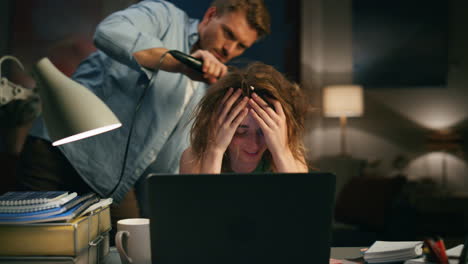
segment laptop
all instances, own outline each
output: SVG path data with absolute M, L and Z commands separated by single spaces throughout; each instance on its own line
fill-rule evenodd
M 329 263 L 330 251 L 332 213 L 334 205 L 335 175 L 328 173 L 298 173 L 292 174 L 261 173 L 257 174 L 200 174 L 196 175 L 150 174 L 147 179 L 149 197 L 152 262 L 157 264 L 202 263 L 237 263 L 241 264 L 256 263 Z

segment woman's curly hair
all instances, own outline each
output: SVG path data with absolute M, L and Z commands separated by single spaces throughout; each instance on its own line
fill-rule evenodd
M 266 98 L 272 98 L 279 101 L 283 108 L 286 118 L 288 130 L 289 147 L 295 158 L 302 161 L 301 157 L 305 156 L 305 151 L 303 143 L 304 125 L 308 104 L 306 96 L 298 85 L 288 80 L 279 72 L 273 67 L 260 62 L 256 62 L 248 65 L 245 69 L 231 68 L 228 73 L 209 88 L 207 93 L 199 103 L 192 116 L 193 122 L 190 135 L 191 147 L 197 161 L 201 161 L 209 142 L 212 137 L 211 133 L 216 125 L 216 121 L 220 111 L 222 100 L 230 87 L 242 89 L 242 95 L 250 97 L 250 95 L 253 91 L 267 102 Z M 240 101 L 242 97 L 241 95 L 231 108 L 232 110 Z M 271 153 L 265 153 L 267 159 L 271 159 Z M 223 164 L 227 163 L 223 160 Z

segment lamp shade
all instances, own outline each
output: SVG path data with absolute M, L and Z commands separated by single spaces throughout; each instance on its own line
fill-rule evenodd
M 120 122 L 111 110 L 93 93 L 85 87 L 66 76 L 55 67 L 48 58 L 43 58 L 36 64 L 35 71 L 35 76 L 38 83 L 38 88 L 42 103 L 42 113 L 49 135 L 55 146 L 92 136 L 115 129 L 121 126 Z
M 463 139 L 459 134 L 452 130 L 448 129 L 444 130 L 440 130 L 432 131 L 426 137 L 426 146 L 429 151 L 439 151 L 448 152 L 456 154 L 462 154 L 463 150 Z
M 363 90 L 361 86 L 357 85 L 332 85 L 324 88 L 323 95 L 323 105 L 324 115 L 327 117 L 354 117 L 361 116 L 364 110 L 363 99 Z

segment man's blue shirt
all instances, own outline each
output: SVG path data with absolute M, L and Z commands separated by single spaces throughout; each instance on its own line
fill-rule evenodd
M 153 172 L 178 173 L 180 155 L 189 145 L 190 116 L 194 108 L 206 91 L 206 84 L 196 85 L 192 95 L 184 107 L 184 97 L 187 92 L 189 79 L 185 75 L 161 71 L 152 71 L 142 68 L 131 54 L 138 51 L 160 47 L 179 50 L 185 53 L 190 53 L 191 48 L 199 39 L 197 28 L 199 21 L 188 17 L 184 12 L 168 2 L 155 0 L 146 0 L 111 15 L 98 25 L 94 39 L 95 43 L 99 50 L 91 55 L 80 64 L 72 78 L 90 89 L 107 104 L 124 125 L 119 129 L 79 141 L 59 146 L 61 150 L 85 181 L 100 195 L 107 195 L 117 183 L 122 169 L 123 157 L 133 115 L 139 98 L 145 87 L 149 85 L 147 93 L 143 99 L 141 107 L 134 121 L 134 130 L 131 139 L 123 179 L 116 191 L 112 196 L 117 202 L 122 200 L 127 191 L 132 187 L 142 174 L 151 165 Z M 31 135 L 48 139 L 42 120 L 38 120 L 31 131 Z

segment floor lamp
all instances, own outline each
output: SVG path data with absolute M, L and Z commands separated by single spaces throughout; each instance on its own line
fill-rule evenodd
M 461 156 L 463 155 L 462 146 L 463 144 L 461 136 L 452 130 L 446 129 L 448 130 L 441 130 L 431 131 L 426 138 L 427 149 L 432 152 L 441 152 L 442 156 L 442 161 L 441 168 L 442 166 L 441 177 L 441 186 L 443 192 L 448 192 L 448 180 L 447 156 L 450 153 Z
M 346 148 L 346 126 L 348 117 L 355 117 L 362 116 L 364 110 L 363 99 L 363 90 L 361 86 L 357 85 L 332 85 L 330 86 L 326 86 L 323 91 L 323 112 L 325 117 L 340 117 L 341 139 L 340 152 L 342 156 L 348 155 Z

